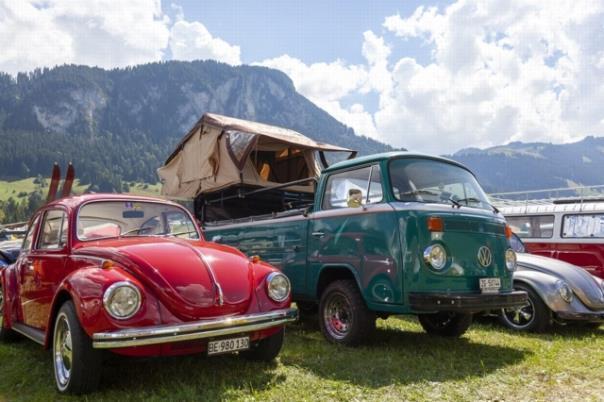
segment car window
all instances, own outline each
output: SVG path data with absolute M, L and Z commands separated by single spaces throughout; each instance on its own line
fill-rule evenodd
M 327 181 L 323 202 L 322 209 L 326 210 L 335 208 L 358 207 L 368 204 L 381 202 L 383 198 L 383 193 L 379 166 L 377 165 L 330 175 Z
M 506 221 L 510 226 L 513 232 L 517 234 L 521 238 L 550 238 L 553 236 L 554 224 L 554 215 L 543 215 L 539 216 L 514 216 L 506 217 Z
M 67 244 L 67 217 L 64 211 L 60 210 L 50 210 L 45 213 L 44 218 L 42 222 L 40 235 L 37 244 L 37 249 L 61 249 Z
M 200 239 L 199 234 L 192 220 L 185 210 L 175 205 L 160 202 L 140 201 L 94 201 L 82 206 L 78 214 L 77 235 L 79 240 L 84 241 L 123 236 L 174 236 L 192 239 Z
M 600 238 L 604 237 L 604 214 L 579 214 L 575 215 L 565 215 L 563 219 L 562 237 L 571 238 Z
M 23 250 L 27 250 L 31 249 L 31 247 L 36 228 L 39 220 L 40 215 L 37 215 L 30 226 L 28 230 L 28 232 L 23 242 L 21 249 Z
M 175 236 L 180 237 L 189 237 L 190 234 L 196 233 L 195 228 L 192 222 L 183 212 L 179 211 L 178 212 L 170 212 L 165 214 L 166 219 L 166 223 L 168 227 L 168 232 Z

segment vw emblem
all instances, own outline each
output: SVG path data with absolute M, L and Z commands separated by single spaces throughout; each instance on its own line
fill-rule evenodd
M 491 265 L 492 261 L 492 255 L 491 251 L 488 247 L 484 246 L 483 246 L 478 250 L 478 254 L 477 257 L 479 262 L 483 267 L 487 267 Z

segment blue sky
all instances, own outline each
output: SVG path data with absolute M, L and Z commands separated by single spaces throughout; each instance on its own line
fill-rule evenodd
M 290 77 L 297 91 L 358 133 L 398 147 L 444 155 L 466 147 L 487 147 L 515 141 L 573 142 L 587 135 L 604 136 L 604 0 L 447 0 L 306 1 L 160 0 L 0 0 L 0 70 L 13 75 L 40 67 L 70 63 L 112 68 L 130 66 L 154 61 L 212 59 L 234 66 L 249 64 L 278 69 Z
M 360 51 L 363 41 L 362 33 L 368 30 L 385 31 L 381 26 L 385 17 L 394 14 L 411 15 L 415 9 L 427 2 L 382 0 L 370 1 L 319 1 L 315 0 L 297 1 L 270 0 L 263 1 L 207 0 L 200 1 L 188 0 L 172 2 L 181 6 L 187 19 L 202 21 L 209 31 L 230 43 L 239 45 L 242 49 L 241 59 L 245 64 L 285 54 L 298 58 L 307 63 L 314 63 L 328 60 L 341 59 L 350 63 L 360 63 L 364 61 Z M 430 55 L 429 47 L 423 46 L 419 40 L 409 40 L 398 45 L 394 55 L 407 54 L 425 60 Z M 428 4 L 442 7 L 450 2 L 436 1 Z M 167 12 L 172 12 L 170 4 L 162 5 Z

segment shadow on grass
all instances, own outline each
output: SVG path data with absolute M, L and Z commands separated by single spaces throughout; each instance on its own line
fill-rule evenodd
M 88 401 L 103 400 L 228 400 L 242 393 L 252 395 L 256 392 L 267 389 L 285 381 L 285 375 L 278 373 L 277 363 L 251 362 L 234 355 L 208 358 L 203 354 L 176 357 L 140 358 L 130 358 L 107 354 L 104 364 L 99 391 L 86 396 Z M 78 398 L 61 396 L 55 391 L 51 353 L 26 339 L 12 344 L 4 345 L 0 344 L 0 400 L 54 400 L 78 400 Z
M 535 333 L 515 330 L 507 328 L 500 323 L 497 317 L 491 316 L 479 316 L 474 318 L 474 322 L 479 324 L 486 328 L 497 330 L 510 334 L 516 334 L 523 337 L 547 340 L 551 340 L 557 337 L 563 337 L 567 339 L 580 340 L 590 338 L 594 336 L 604 336 L 604 323 L 596 327 L 591 327 L 587 324 L 582 322 L 573 322 L 564 324 L 554 323 L 546 332 L 540 333 Z
M 349 348 L 327 343 L 320 333 L 315 332 L 312 323 L 303 325 L 293 326 L 288 333 L 288 349 L 280 356 L 283 364 L 297 366 L 325 379 L 347 382 L 366 387 L 380 387 L 395 384 L 407 384 L 425 382 L 441 382 L 483 376 L 507 366 L 516 364 L 532 352 L 506 347 L 472 342 L 465 338 L 454 339 L 428 335 L 422 332 L 412 332 L 388 328 L 379 328 L 367 345 L 355 348 Z

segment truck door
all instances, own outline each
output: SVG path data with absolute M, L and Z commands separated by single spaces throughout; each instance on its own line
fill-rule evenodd
M 314 213 L 309 225 L 308 259 L 311 291 L 316 290 L 316 285 L 321 271 L 325 269 L 347 269 L 354 274 L 366 301 L 380 303 L 402 303 L 402 274 L 399 269 L 400 244 L 397 224 L 391 207 L 384 201 L 380 168 L 378 164 L 331 174 L 326 179 L 323 198 L 320 202 L 320 210 Z

